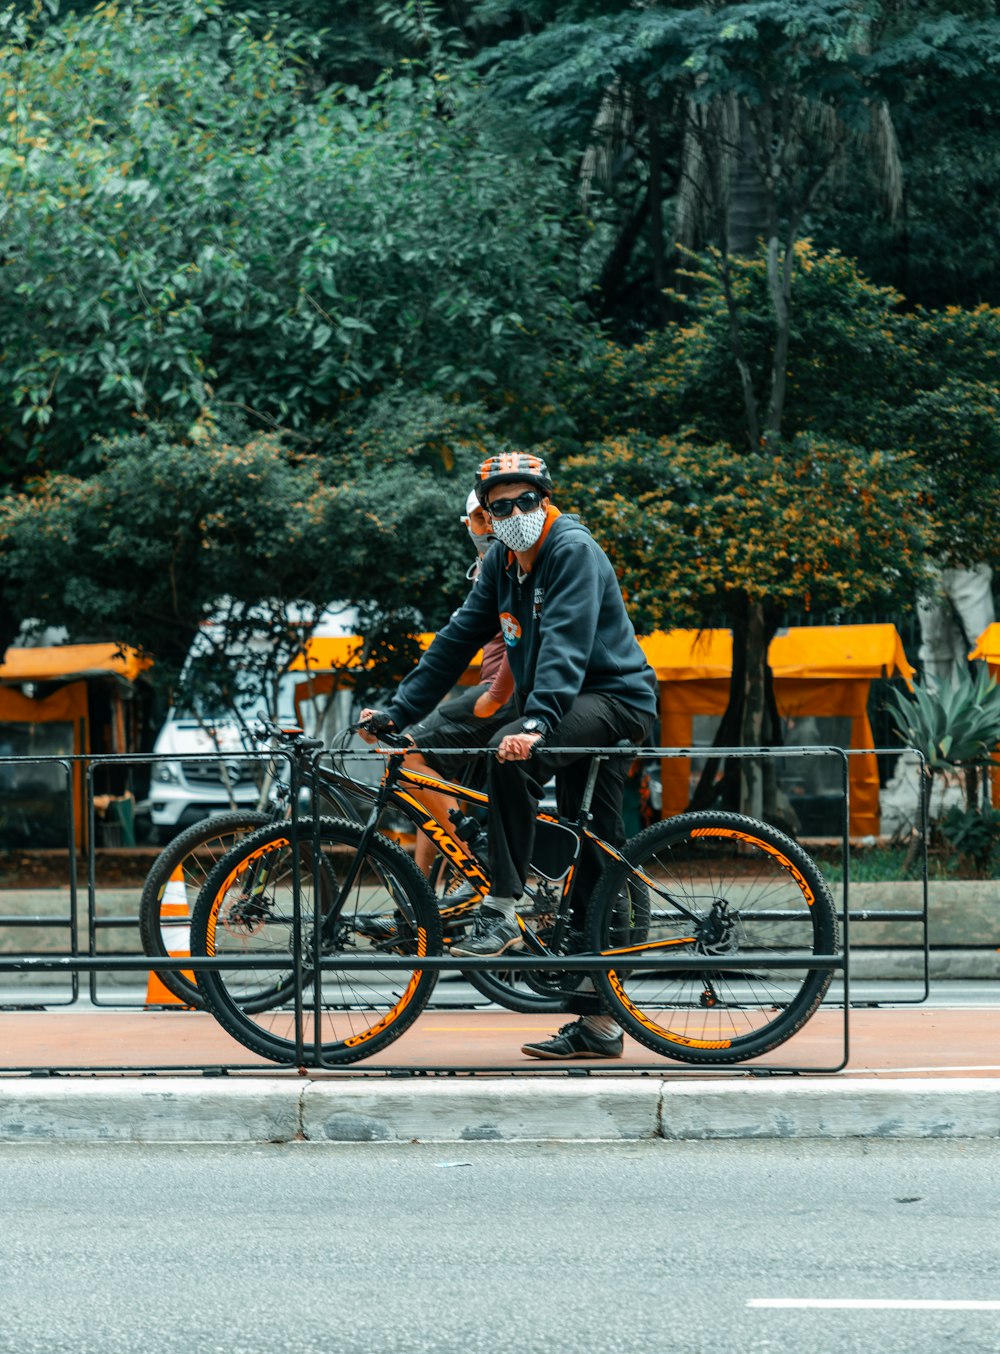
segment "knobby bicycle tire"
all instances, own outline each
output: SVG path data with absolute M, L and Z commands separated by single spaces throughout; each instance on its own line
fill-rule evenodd
M 320 858 L 315 860 L 316 835 L 312 821 L 298 823 L 299 905 L 296 924 L 294 855 L 289 824 L 272 824 L 247 838 L 217 864 L 198 898 L 192 922 L 192 953 L 221 959 L 242 954 L 270 957 L 293 954 L 297 932 L 301 947 L 301 983 L 292 962 L 277 968 L 203 969 L 198 980 L 206 1005 L 225 1030 L 251 1050 L 275 1062 L 317 1066 L 351 1063 L 380 1051 L 403 1033 L 428 1003 L 438 975 L 433 971 L 393 966 L 394 955 L 440 955 L 441 933 L 438 909 L 425 879 L 402 848 L 376 834 L 365 852 L 354 884 L 339 910 L 334 910 L 346 873 L 357 857 L 363 828 L 344 819 L 320 819 L 318 831 Z M 335 957 L 338 953 L 378 955 L 383 961 L 371 972 L 316 968 L 315 959 Z
M 246 809 L 236 809 L 213 814 L 193 824 L 169 843 L 155 859 L 144 883 L 139 905 L 139 933 L 143 953 L 155 959 L 168 957 L 172 952 L 184 952 L 188 947 L 190 911 L 211 870 L 220 858 L 249 833 L 281 819 L 281 812 Z M 197 986 L 196 974 L 189 976 L 182 971 L 154 970 L 160 981 L 180 1001 L 197 1009 L 205 1008 Z M 353 803 L 336 787 L 324 785 L 319 793 L 341 816 L 358 819 Z M 178 913 L 164 905 L 186 903 L 187 913 Z M 183 880 L 172 879 L 179 868 L 183 874 Z M 180 888 L 168 893 L 171 880 Z
M 156 858 L 144 882 L 139 904 L 139 932 L 143 953 L 154 959 L 168 957 L 171 952 L 185 952 L 189 947 L 190 910 L 215 863 L 244 837 L 273 821 L 273 815 L 263 811 L 235 810 L 214 815 L 195 823 L 171 841 Z M 154 970 L 163 985 L 183 1003 L 201 1010 L 205 1006 L 196 985 L 182 971 Z M 164 913 L 164 904 L 186 904 L 188 913 Z M 174 881 L 177 891 L 168 893 L 168 887 L 179 868 L 184 879 Z
M 821 872 L 804 850 L 775 828 L 734 812 L 692 812 L 653 825 L 629 841 L 623 851 L 632 866 L 609 864 L 595 890 L 586 924 L 588 949 L 606 954 L 624 951 L 621 969 L 594 973 L 594 981 L 616 1019 L 633 1038 L 664 1056 L 688 1062 L 727 1064 L 759 1057 L 785 1042 L 811 1018 L 829 987 L 834 969 L 769 968 L 766 955 L 836 954 L 838 925 L 833 899 Z M 622 922 L 622 894 L 640 868 L 650 881 L 648 937 L 627 937 Z M 642 955 L 690 956 L 690 967 L 655 971 L 642 968 Z M 759 956 L 742 970 L 713 969 L 712 955 L 738 956 L 742 952 Z M 694 924 L 670 906 L 665 894 L 678 900 L 697 917 Z

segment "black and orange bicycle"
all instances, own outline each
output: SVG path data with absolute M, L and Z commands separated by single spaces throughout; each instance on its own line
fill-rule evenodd
M 225 811 L 198 821 L 170 842 L 156 857 L 145 879 L 139 905 L 139 929 L 143 952 L 155 960 L 165 960 L 178 950 L 186 952 L 189 945 L 188 901 L 196 899 L 215 864 L 239 842 L 266 825 L 289 824 L 292 816 L 293 781 L 308 792 L 316 789 L 322 813 L 364 823 L 374 798 L 372 786 L 345 791 L 346 780 L 323 774 L 313 775 L 313 761 L 326 745 L 300 730 L 284 730 L 261 714 L 255 736 L 262 749 L 259 766 L 270 787 L 266 807 L 259 809 L 246 807 Z M 540 1013 L 563 1010 L 561 999 L 543 984 L 526 980 L 524 973 L 509 969 L 490 972 L 462 970 L 460 976 L 487 1000 L 518 1012 Z M 432 821 L 427 828 L 442 845 L 428 877 L 443 912 L 442 926 L 447 944 L 464 934 L 473 920 L 477 894 L 472 896 L 447 856 L 453 839 Z M 204 1002 L 194 972 L 158 967 L 153 969 L 167 990 L 188 1006 L 203 1010 Z M 330 755 L 342 762 L 352 733 L 348 728 L 335 737 Z M 524 905 L 526 919 L 534 924 L 534 888 Z M 551 911 L 548 898 L 541 898 L 538 905 Z M 470 817 L 464 831 L 478 830 Z M 463 906 L 453 891 L 467 900 Z
M 777 829 L 739 814 L 714 811 L 688 813 L 654 824 L 617 849 L 589 829 L 589 808 L 599 760 L 615 753 L 595 748 L 590 780 L 575 821 L 539 812 L 531 876 L 519 919 L 524 955 L 537 957 L 518 974 L 541 995 L 562 1002 L 588 980 L 629 1035 L 664 1056 L 694 1063 L 730 1064 L 761 1056 L 786 1041 L 810 1019 L 830 985 L 834 970 L 820 960 L 837 955 L 838 925 L 830 889 L 809 855 Z M 243 839 L 213 868 L 195 904 L 191 930 L 191 955 L 236 962 L 226 967 L 199 969 L 198 986 L 207 1007 L 229 1033 L 253 1051 L 278 1063 L 327 1066 L 354 1062 L 382 1050 L 412 1025 L 431 997 L 440 969 L 413 962 L 447 954 L 448 928 L 475 907 L 490 885 L 481 836 L 473 816 L 459 813 L 450 831 L 421 804 L 420 789 L 441 791 L 468 805 L 486 805 L 486 794 L 407 768 L 404 739 L 382 737 L 385 772 L 375 788 L 351 776 L 344 765 L 314 768 L 315 779 L 371 803 L 366 823 L 330 818 L 271 824 Z M 453 873 L 473 886 L 474 896 L 449 914 L 405 851 L 378 829 L 390 810 L 433 837 L 447 856 Z M 586 909 L 582 932 L 573 925 L 573 900 L 581 845 L 587 839 L 607 860 Z M 579 956 L 600 956 L 604 965 L 591 970 L 579 963 Z M 490 963 L 500 972 L 512 965 L 507 955 Z M 655 965 L 666 954 L 684 962 Z

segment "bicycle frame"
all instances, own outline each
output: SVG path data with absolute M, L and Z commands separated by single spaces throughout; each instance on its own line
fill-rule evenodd
M 476 892 L 451 912 L 443 908 L 442 917 L 459 916 L 476 907 L 489 890 L 489 879 L 475 850 L 450 833 L 412 792 L 423 789 L 482 806 L 489 805 L 488 795 L 471 787 L 409 769 L 405 764 L 405 750 L 382 749 L 387 764 L 377 790 L 340 771 L 313 767 L 321 783 L 339 785 L 374 801 L 353 866 L 348 870 L 331 915 L 336 916 L 355 881 L 359 862 L 376 831 L 384 811 L 392 805 L 419 830 L 426 834 Z M 561 877 L 561 886 L 552 933 L 548 946 L 526 923 L 519 913 L 517 919 L 525 947 L 534 954 L 559 953 L 568 931 L 582 845 L 586 838 L 612 861 L 634 870 L 623 853 L 587 827 L 600 762 L 608 758 L 598 752 L 594 756 L 576 821 L 540 812 L 535 821 L 569 831 L 575 839 L 571 861 Z M 635 870 L 635 877 L 676 912 L 697 925 L 698 917 L 641 870 Z M 623 954 L 695 944 L 697 936 L 682 936 L 609 950 L 608 954 Z M 559 883 L 558 875 L 547 882 Z

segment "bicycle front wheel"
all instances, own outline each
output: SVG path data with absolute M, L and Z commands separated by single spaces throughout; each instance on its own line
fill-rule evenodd
M 277 1062 L 316 1066 L 349 1063 L 376 1054 L 402 1034 L 425 1007 L 436 982 L 437 972 L 400 966 L 394 958 L 441 954 L 441 931 L 437 908 L 425 880 L 403 850 L 376 834 L 359 858 L 362 827 L 344 820 L 322 819 L 317 838 L 312 821 L 301 822 L 294 849 L 287 824 L 270 826 L 246 839 L 217 865 L 199 896 L 192 921 L 192 953 L 216 958 L 257 957 L 268 966 L 202 970 L 198 981 L 208 1009 L 232 1036 L 260 1055 Z M 319 967 L 319 962 L 340 956 L 370 956 L 378 962 L 364 971 Z
M 588 949 L 607 955 L 620 954 L 627 965 L 593 977 L 614 1016 L 635 1039 L 667 1057 L 689 1062 L 727 1064 L 761 1056 L 792 1037 L 815 1012 L 830 984 L 834 970 L 776 966 L 769 960 L 837 952 L 838 923 L 830 890 L 813 860 L 779 830 L 739 814 L 708 811 L 687 814 L 652 825 L 623 848 L 630 865 L 607 866 L 595 891 L 588 917 Z M 631 932 L 623 917 L 626 891 L 634 898 L 646 890 L 649 910 L 638 925 L 633 904 Z M 690 958 L 690 965 L 671 970 L 643 968 L 642 959 L 656 954 Z M 722 969 L 713 967 L 713 956 L 736 957 L 747 954 L 746 966 Z

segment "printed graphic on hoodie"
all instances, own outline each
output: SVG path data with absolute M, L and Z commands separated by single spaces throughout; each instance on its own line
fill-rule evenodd
M 507 646 L 514 647 L 522 637 L 522 628 L 516 617 L 508 612 L 502 612 L 499 617 L 502 634 Z

